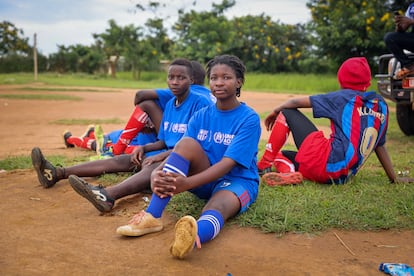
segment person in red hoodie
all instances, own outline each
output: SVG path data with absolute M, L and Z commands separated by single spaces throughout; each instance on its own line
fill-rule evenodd
M 304 178 L 313 182 L 343 184 L 350 180 L 361 168 L 371 153 L 375 152 L 388 177 L 391 182 L 414 182 L 414 178 L 399 178 L 394 171 L 391 161 L 385 146 L 389 112 L 387 104 L 381 96 L 373 91 L 366 92 L 371 82 L 371 71 L 366 59 L 362 57 L 348 58 L 340 67 L 337 74 L 341 89 L 335 92 L 289 99 L 274 109 L 265 119 L 266 129 L 272 131 L 264 153 L 258 164 L 259 175 L 263 175 L 262 180 L 269 185 L 298 184 Z M 331 126 L 331 132 L 328 138 L 297 108 L 312 108 L 313 118 L 326 118 L 330 120 Z M 298 151 L 281 151 L 290 132 L 293 138 Z M 277 172 L 271 172 L 273 164 Z

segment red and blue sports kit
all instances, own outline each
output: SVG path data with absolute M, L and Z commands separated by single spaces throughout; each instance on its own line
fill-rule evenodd
M 355 175 L 364 163 L 367 158 L 377 146 L 381 146 L 385 144 L 388 121 L 388 106 L 382 97 L 374 92 L 360 92 L 353 90 L 344 89 L 339 91 L 326 94 L 310 96 L 314 118 L 328 118 L 331 122 L 331 133 L 329 138 L 325 137 L 322 131 L 313 132 L 306 137 L 299 149 L 295 159 L 299 164 L 299 170 L 306 179 L 322 183 L 332 183 L 343 184 L 351 177 Z

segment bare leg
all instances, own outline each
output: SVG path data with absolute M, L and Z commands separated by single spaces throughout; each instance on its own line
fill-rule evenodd
M 225 222 L 228 219 L 237 215 L 241 207 L 239 199 L 233 192 L 225 190 L 221 190 L 223 191 L 219 191 L 212 196 L 204 207 L 202 211 L 203 213 L 207 210 L 215 210 L 221 213 Z
M 59 176 L 59 179 L 65 179 L 69 177 L 69 175 L 75 175 L 81 177 L 89 177 L 98 176 L 106 173 L 127 172 L 132 172 L 135 166 L 130 159 L 130 155 L 120 155 L 112 158 L 87 162 L 73 166 L 64 168 L 63 170 L 57 167 L 58 171 L 61 171 L 62 175 Z
M 150 187 L 150 179 L 152 171 L 161 163 L 157 162 L 147 166 L 145 166 L 137 173 L 129 177 L 120 183 L 114 186 L 110 186 L 105 188 L 106 191 L 110 197 L 114 199 L 118 199 L 123 197 L 141 192 L 146 189 Z

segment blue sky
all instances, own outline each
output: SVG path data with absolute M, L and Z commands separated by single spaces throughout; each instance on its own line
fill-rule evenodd
M 57 52 L 57 45 L 63 45 L 67 46 L 79 43 L 85 45 L 89 45 L 93 43 L 92 33 L 103 33 L 108 26 L 108 20 L 114 19 L 118 25 L 124 26 L 130 24 L 137 26 L 144 24 L 147 19 L 154 16 L 153 12 L 132 11 L 135 3 L 147 3 L 147 0 L 60 0 L 0 0 L 0 21 L 6 20 L 11 22 L 18 28 L 24 30 L 24 36 L 29 38 L 29 43 L 33 45 L 33 34 L 37 33 L 37 43 L 39 51 L 46 55 Z M 306 5 L 307 0 L 236 0 L 236 5 L 224 14 L 230 18 L 236 16 L 265 14 L 271 16 L 273 20 L 288 24 L 304 23 L 310 20 L 310 13 Z M 166 19 L 170 24 L 176 21 L 177 9 L 184 7 L 186 11 L 193 9 L 198 11 L 205 10 L 211 10 L 212 3 L 221 3 L 221 0 L 198 0 L 195 7 L 190 4 L 195 0 L 158 0 L 162 3 L 168 4 L 159 10 L 158 16 Z

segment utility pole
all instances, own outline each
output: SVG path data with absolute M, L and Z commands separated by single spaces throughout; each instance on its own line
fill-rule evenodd
M 33 50 L 34 66 L 34 80 L 37 81 L 38 77 L 38 66 L 37 61 L 38 63 L 37 58 L 37 48 L 36 50 L 37 46 L 36 47 L 37 43 L 37 36 L 35 32 L 34 34 L 34 45 Z

